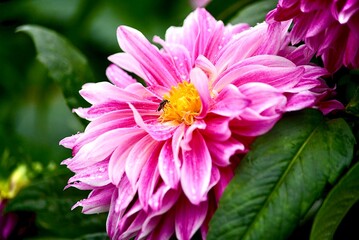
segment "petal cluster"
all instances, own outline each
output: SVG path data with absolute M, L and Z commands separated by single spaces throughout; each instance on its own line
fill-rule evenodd
M 292 18 L 294 23 L 291 33 L 291 40 L 294 45 L 303 40 L 317 55 L 322 57 L 325 66 L 330 72 L 334 72 L 339 69 L 343 65 L 350 68 L 359 68 L 359 50 L 358 46 L 359 38 L 359 0 L 279 0 L 278 7 L 267 15 L 267 22 L 278 21 L 286 21 Z
M 205 238 L 209 222 L 216 208 L 222 193 L 233 176 L 234 169 L 239 160 L 238 154 L 246 153 L 255 137 L 265 133 L 279 120 L 284 113 L 309 107 L 320 108 L 324 113 L 342 107 L 339 103 L 325 100 L 332 92 L 319 77 L 327 74 L 325 69 L 307 64 L 311 56 L 306 47 L 288 47 L 289 41 L 287 34 L 290 23 L 260 24 L 252 28 L 244 24 L 224 26 L 221 21 L 216 21 L 205 9 L 197 9 L 186 18 L 182 27 L 169 27 L 164 38 L 154 37 L 156 45 L 152 44 L 137 30 L 124 26 L 119 27 L 117 33 L 119 45 L 123 51 L 108 57 L 112 63 L 106 73 L 111 82 L 87 83 L 79 93 L 90 103 L 92 107 L 73 110 L 81 117 L 90 121 L 85 131 L 62 140 L 60 144 L 71 149 L 73 156 L 63 162 L 75 174 L 69 181 L 68 186 L 91 191 L 89 197 L 77 203 L 74 207 L 82 206 L 84 213 L 108 212 L 107 231 L 111 239 L 129 239 L 133 237 L 140 239 L 168 239 L 174 236 L 180 239 L 190 239 L 197 231 Z M 175 121 L 162 116 L 172 116 L 169 112 L 163 115 L 164 111 L 194 111 L 192 122 L 179 119 Z M 140 84 L 127 73 L 131 73 L 142 79 L 145 84 Z M 181 90 L 185 86 L 197 90 L 190 93 Z M 182 104 L 181 95 L 188 99 Z M 188 106 L 193 102 L 195 107 Z

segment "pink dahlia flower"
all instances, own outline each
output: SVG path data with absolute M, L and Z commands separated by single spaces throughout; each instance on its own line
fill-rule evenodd
M 331 72 L 335 72 L 343 65 L 350 68 L 359 68 L 359 62 L 359 0 L 279 0 L 278 7 L 268 14 L 267 19 L 268 22 L 277 21 L 285 21 L 293 18 L 294 25 L 291 34 L 291 38 L 292 44 L 296 44 L 303 40 L 317 55 L 322 57 L 325 67 Z
M 252 28 L 242 24 L 225 26 L 221 21 L 216 21 L 205 9 L 197 9 L 186 18 L 183 27 L 172 27 L 168 29 L 164 41 L 156 36 L 154 40 L 161 48 L 152 44 L 138 31 L 129 27 L 119 26 L 117 33 L 119 44 L 123 51 L 108 57 L 114 63 L 107 68 L 107 76 L 111 82 L 87 83 L 79 93 L 93 106 L 74 110 L 78 115 L 90 121 L 85 131 L 62 140 L 60 144 L 73 150 L 73 157 L 62 162 L 75 174 L 69 181 L 69 185 L 83 190 L 92 190 L 88 198 L 77 203 L 74 207 L 82 206 L 84 213 L 108 212 L 107 231 L 111 239 L 128 239 L 135 236 L 140 239 L 168 239 L 174 235 L 179 239 L 190 239 L 198 230 L 205 239 L 209 221 L 225 188 L 233 176 L 233 171 L 239 159 L 237 154 L 246 153 L 252 140 L 272 128 L 285 112 L 311 107 L 319 108 L 326 112 L 342 106 L 336 102 L 321 102 L 331 92 L 319 78 L 327 73 L 325 69 L 307 64 L 310 58 L 305 47 L 288 47 L 287 32 L 288 24 L 280 23 L 269 26 L 265 23 Z M 139 83 L 126 72 L 133 73 L 144 81 L 145 85 Z

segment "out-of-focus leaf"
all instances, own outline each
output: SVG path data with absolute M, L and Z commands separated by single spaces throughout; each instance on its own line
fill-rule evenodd
M 352 159 L 355 140 L 351 131 L 346 122 L 342 118 L 329 121 L 324 120 L 321 113 L 315 110 L 306 110 L 300 112 L 287 115 L 268 133 L 255 141 L 250 152 L 245 156 L 236 172 L 235 176 L 225 191 L 220 201 L 219 207 L 210 224 L 208 239 L 286 239 L 315 202 L 321 195 L 327 183 L 333 183 L 345 167 L 349 165 Z
M 258 1 L 254 0 L 240 0 L 242 1 L 234 0 L 225 0 L 227 1 L 219 0 L 213 0 L 211 1 L 210 1 L 206 8 L 215 18 L 220 19 L 225 22 L 227 22 L 236 15 L 237 12 L 244 8 L 248 5 Z
M 76 240 L 104 240 L 109 239 L 107 233 L 105 232 L 101 233 L 88 234 L 75 239 Z
M 42 64 L 47 68 L 50 76 L 61 86 L 68 104 L 72 108 L 87 105 L 78 92 L 83 84 L 87 82 L 94 82 L 93 75 L 86 59 L 76 48 L 63 37 L 51 30 L 46 28 L 34 25 L 24 25 L 16 29 L 20 32 L 24 32 L 30 35 L 34 41 L 37 52 L 37 57 Z
M 345 81 L 346 93 L 345 91 L 346 96 L 350 98 L 350 100 L 346 107 L 346 110 L 350 113 L 355 115 L 359 117 L 359 85 L 357 80 L 359 76 L 359 70 L 352 70 L 349 74 L 340 79 L 341 81 Z M 355 90 L 355 92 L 352 91 Z
M 310 239 L 317 240 L 328 240 L 333 239 L 334 234 L 337 228 L 344 217 L 349 210 L 359 199 L 359 163 L 358 163 L 350 169 L 350 170 L 331 191 L 328 195 L 319 211 L 316 216 L 313 225 L 311 234 Z
M 73 189 L 68 189 L 63 192 L 64 180 L 69 178 L 68 174 L 61 174 L 59 175 L 49 176 L 38 181 L 34 181 L 26 188 L 19 192 L 19 193 L 15 198 L 8 202 L 6 209 L 6 211 L 31 211 L 36 213 L 36 220 L 39 230 L 39 235 L 44 237 L 49 236 L 54 236 L 72 238 L 83 236 L 83 235 L 92 233 L 105 232 L 106 220 L 106 214 L 90 215 L 84 215 L 77 209 L 70 211 L 71 207 L 79 200 L 86 197 L 86 193 L 84 191 L 80 191 Z
M 230 20 L 230 23 L 234 24 L 241 23 L 247 23 L 253 26 L 258 23 L 260 23 L 264 21 L 267 13 L 271 10 L 275 8 L 278 1 L 276 0 L 261 0 L 263 1 L 258 1 L 246 6 L 240 10 L 234 18 Z

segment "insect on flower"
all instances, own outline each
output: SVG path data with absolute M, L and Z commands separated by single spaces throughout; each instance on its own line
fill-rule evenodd
M 162 111 L 160 110 L 164 109 L 165 105 L 170 102 L 168 101 L 170 100 L 165 100 L 167 99 L 161 101 L 157 110 L 158 111 Z

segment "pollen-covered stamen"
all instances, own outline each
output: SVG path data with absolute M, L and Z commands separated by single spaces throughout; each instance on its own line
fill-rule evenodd
M 173 86 L 169 92 L 170 93 L 165 94 L 163 98 L 166 104 L 162 107 L 162 112 L 159 118 L 160 122 L 171 122 L 177 124 L 184 123 L 187 125 L 191 125 L 194 121 L 196 116 L 198 116 L 201 109 L 201 100 L 198 92 L 192 83 L 184 81 L 176 86 Z

